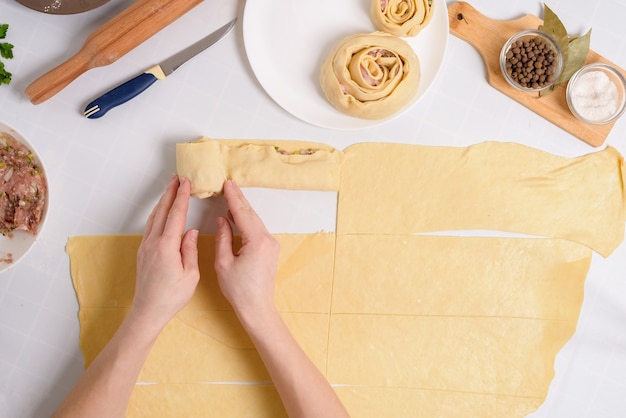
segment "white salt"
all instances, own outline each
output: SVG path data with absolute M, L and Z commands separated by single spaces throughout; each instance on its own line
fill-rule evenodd
M 600 121 L 608 119 L 616 112 L 618 104 L 619 98 L 618 90 L 614 84 L 604 72 L 600 71 L 591 71 L 580 76 L 572 87 L 571 94 L 572 103 L 577 112 L 583 117 L 592 121 Z

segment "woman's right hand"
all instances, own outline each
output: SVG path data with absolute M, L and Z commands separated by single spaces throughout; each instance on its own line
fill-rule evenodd
M 255 346 L 269 373 L 289 416 L 306 417 L 350 417 L 331 386 L 295 340 L 276 308 L 274 298 L 274 293 L 279 251 L 279 244 L 266 228 L 234 182 L 228 180 L 224 186 L 224 192 L 229 208 L 229 215 L 242 234 L 242 248 L 233 254 L 233 231 L 227 219 L 218 217 L 218 228 L 216 236 L 216 251 L 215 266 L 221 291 L 230 302 Z
M 253 209 L 235 182 L 229 180 L 224 183 L 224 193 L 229 209 L 229 216 L 241 233 L 242 241 L 242 247 L 235 253 L 233 249 L 233 230 L 228 219 L 221 217 L 217 219 L 215 268 L 220 288 L 245 326 L 255 320 L 275 311 L 274 291 L 279 251 L 279 243 L 267 230 L 262 221 Z

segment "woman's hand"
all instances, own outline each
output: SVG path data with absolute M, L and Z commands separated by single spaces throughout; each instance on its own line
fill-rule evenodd
M 135 292 L 131 314 L 150 318 L 150 322 L 157 327 L 164 327 L 170 319 L 188 303 L 194 292 L 199 279 L 197 240 L 198 230 L 189 230 L 183 236 L 190 196 L 190 182 L 186 179 L 180 179 L 173 175 L 164 193 L 147 220 L 143 238 L 137 254 L 137 275 Z
M 279 251 L 279 245 L 275 238 L 271 236 L 238 187 L 233 181 L 227 181 L 224 185 L 224 194 L 228 204 L 229 214 L 241 233 L 242 239 L 242 248 L 233 254 L 233 231 L 227 219 L 219 217 L 216 238 L 216 251 L 215 266 L 221 291 L 230 302 L 255 346 L 267 369 L 281 398 L 289 416 L 306 418 L 311 417 L 348 417 L 347 413 L 331 386 L 294 339 L 275 306 L 274 292 Z
M 188 180 L 173 176 L 160 200 L 148 218 L 143 239 L 137 255 L 137 273 L 135 293 L 132 308 L 112 338 L 94 360 L 57 411 L 54 417 L 123 417 L 141 369 L 154 343 L 169 320 L 186 305 L 193 294 L 199 279 L 197 252 L 197 231 L 189 231 L 183 235 L 190 194 L 190 185 Z
M 224 193 L 229 209 L 229 215 L 241 233 L 242 239 L 242 246 L 239 251 L 233 254 L 233 230 L 227 218 L 218 218 L 217 223 L 215 268 L 221 290 L 240 318 L 244 323 L 275 310 L 274 295 L 275 282 L 279 250 L 279 245 L 275 238 L 268 232 L 261 220 L 252 208 L 237 185 L 232 181 L 226 181 L 224 185 Z

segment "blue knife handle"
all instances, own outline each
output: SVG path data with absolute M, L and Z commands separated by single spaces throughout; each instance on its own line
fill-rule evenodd
M 101 117 L 111 109 L 128 101 L 142 92 L 159 79 L 151 73 L 145 72 L 111 90 L 94 100 L 85 107 L 84 114 L 87 118 L 93 119 Z

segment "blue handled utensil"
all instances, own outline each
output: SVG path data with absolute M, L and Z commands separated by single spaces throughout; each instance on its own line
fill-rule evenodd
M 122 104 L 137 96 L 144 91 L 158 80 L 164 79 L 186 62 L 223 38 L 235 26 L 236 18 L 209 35 L 162 62 L 150 68 L 143 73 L 107 92 L 90 103 L 85 107 L 84 114 L 87 118 L 93 119 L 101 117 L 113 108 Z

